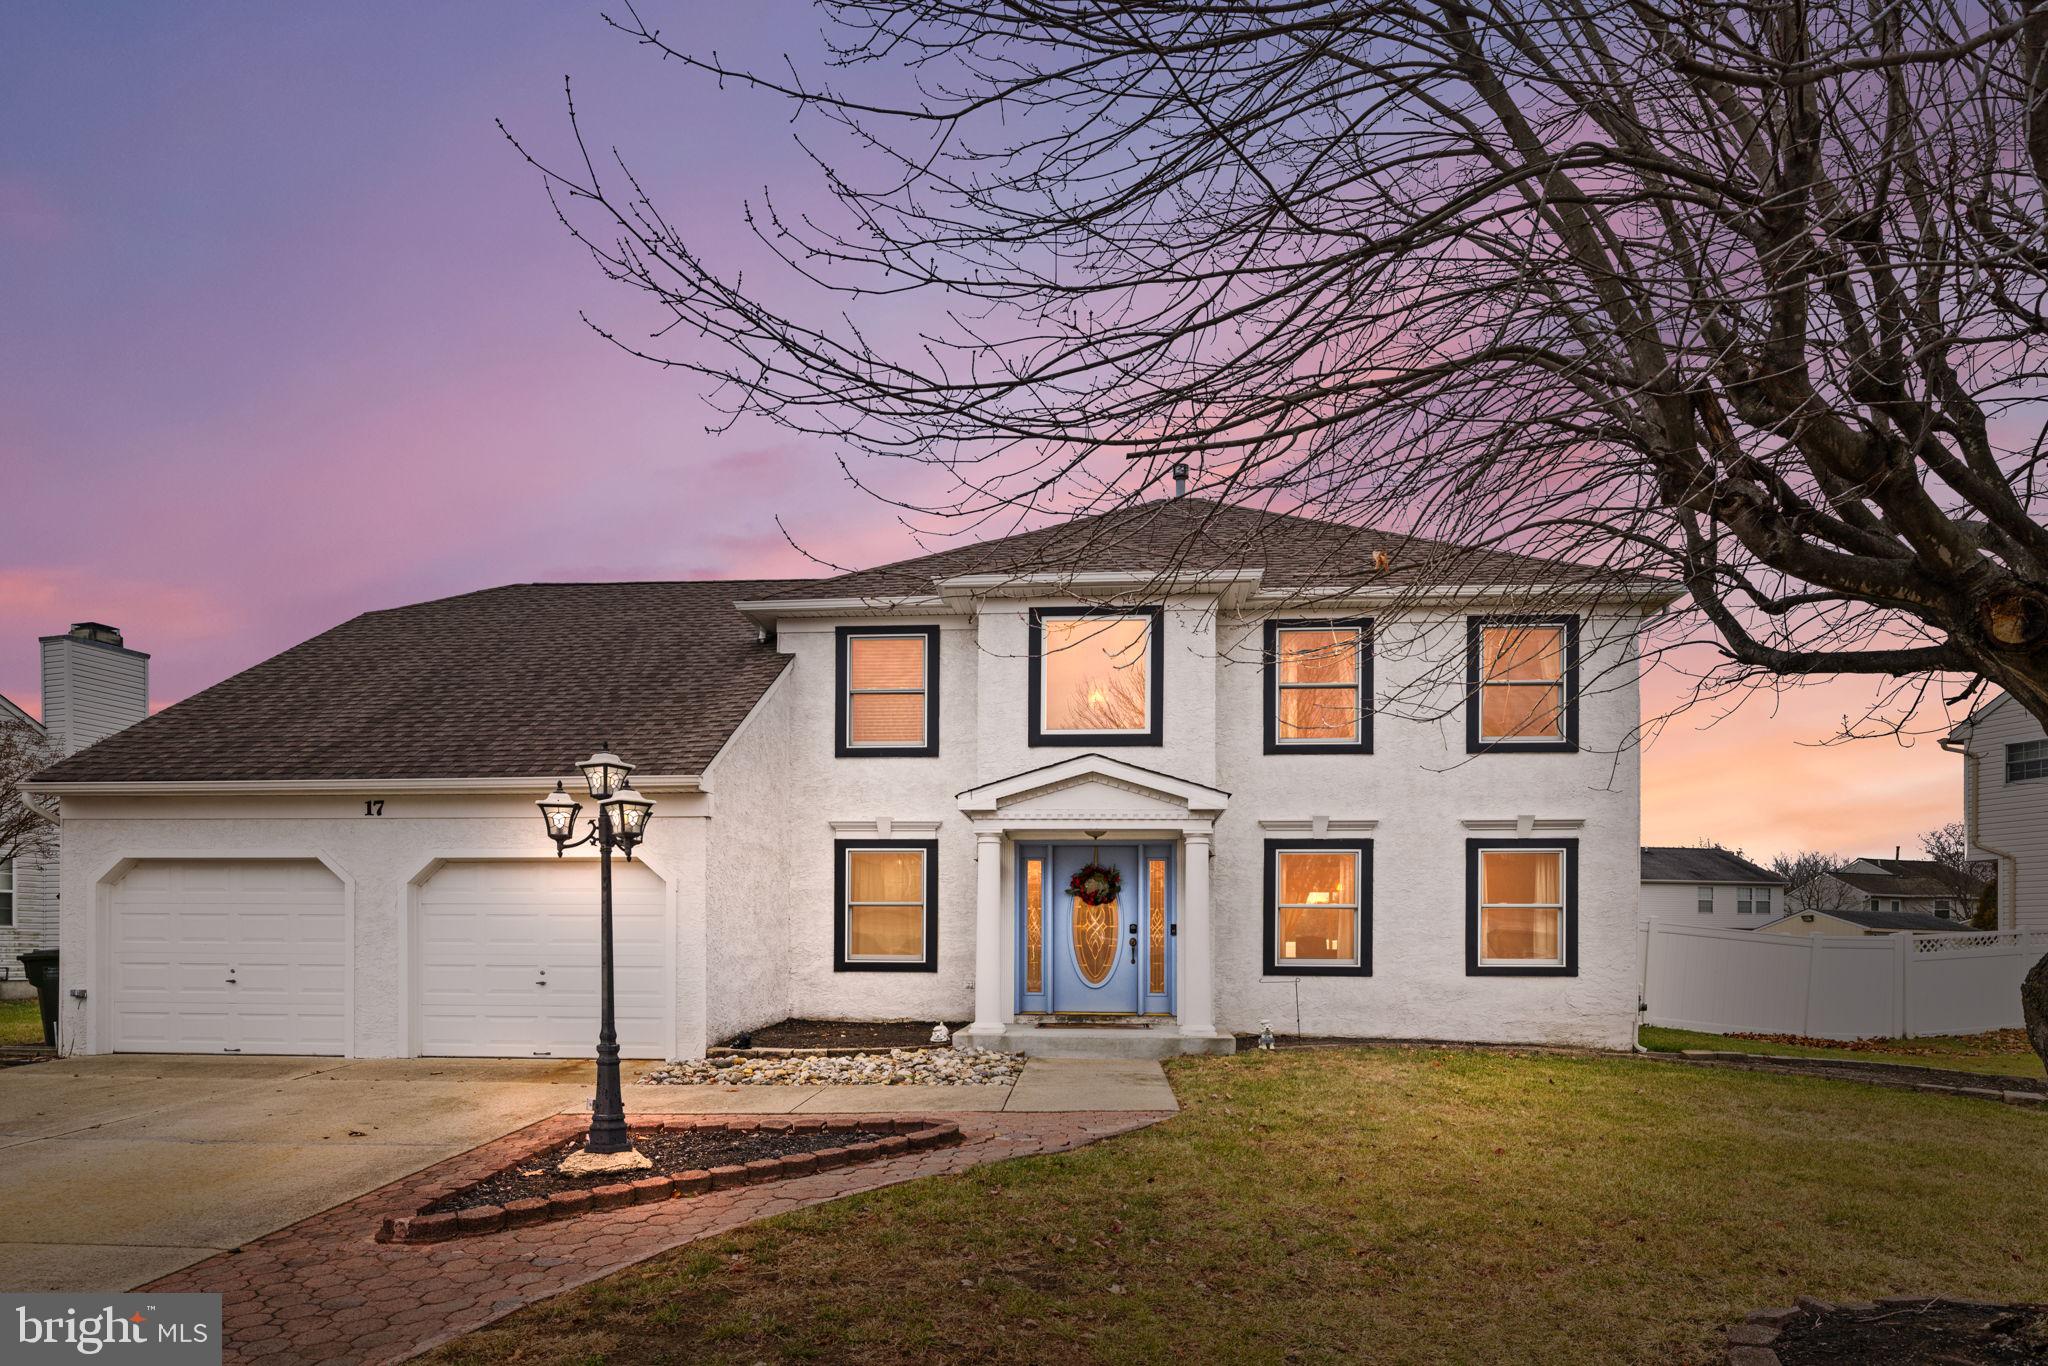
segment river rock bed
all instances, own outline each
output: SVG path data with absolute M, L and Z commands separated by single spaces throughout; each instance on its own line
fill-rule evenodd
M 892 1051 L 845 1056 L 715 1057 L 699 1061 L 671 1064 L 641 1077 L 642 1083 L 662 1085 L 718 1085 L 734 1087 L 752 1085 L 1009 1085 L 1024 1069 L 1022 1056 L 985 1050 L 928 1049 Z

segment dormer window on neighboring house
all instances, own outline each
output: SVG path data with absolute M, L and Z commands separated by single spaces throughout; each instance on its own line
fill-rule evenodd
M 1538 752 L 1577 752 L 1578 626 L 1576 617 L 1469 617 L 1468 622 L 1467 701 L 1467 752 L 1517 751 Z
M 928 757 L 937 755 L 939 739 L 938 686 L 939 627 L 933 626 L 867 626 L 837 628 L 837 688 L 836 753 L 841 757 Z
M 1265 701 L 1265 753 L 1370 753 L 1372 748 L 1371 709 L 1371 620 L 1359 618 L 1340 620 L 1269 620 L 1264 628 L 1267 681 Z
M 1030 615 L 1029 699 L 1030 715 L 1029 745 L 1083 747 L 1162 744 L 1163 678 L 1162 610 L 1156 609 L 1034 608 Z

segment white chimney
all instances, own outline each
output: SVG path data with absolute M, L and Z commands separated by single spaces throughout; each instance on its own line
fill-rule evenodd
M 67 634 L 41 637 L 42 724 L 61 755 L 67 756 L 148 716 L 148 654 L 127 648 L 119 629 L 96 622 L 74 623 Z

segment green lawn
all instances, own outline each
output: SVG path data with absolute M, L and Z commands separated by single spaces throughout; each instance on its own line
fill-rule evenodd
M 1721 1035 L 1646 1026 L 1640 1030 L 1640 1042 L 1651 1051 L 1669 1052 L 1697 1049 L 1736 1051 L 1778 1055 L 1902 1063 L 1980 1073 L 2043 1077 L 2042 1060 L 2029 1049 L 2022 1030 L 2004 1030 L 1975 1035 L 1858 1041 L 1854 1044 L 1831 1045 L 1817 1041 L 1793 1044 L 1774 1040 Z
M 38 1003 L 33 997 L 25 1000 L 0 1000 L 0 1045 L 25 1044 L 41 1044 L 44 1038 Z
M 1386 1048 L 1251 1054 L 1170 1064 L 1184 1113 L 1163 1125 L 1067 1154 L 1018 1160 L 811 1208 L 686 1248 L 542 1304 L 435 1352 L 437 1363 L 783 1361 L 1168 1362 L 1368 1359 L 1401 1362 L 1702 1360 L 1718 1326 L 1801 1293 L 1844 1299 L 1937 1288 L 1977 1298 L 2048 1298 L 2048 1243 L 2039 1202 L 2048 1185 L 2048 1116 L 1998 1105 L 1798 1077 L 1664 1066 L 1628 1058 Z

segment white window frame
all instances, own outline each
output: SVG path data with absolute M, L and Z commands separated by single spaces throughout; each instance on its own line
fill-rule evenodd
M 15 859 L 0 860 L 0 927 L 11 927 L 15 924 L 18 899 L 18 886 Z
M 1310 847 L 1282 848 L 1274 851 L 1273 951 L 1275 967 L 1358 967 L 1361 961 L 1359 955 L 1364 927 L 1362 920 L 1362 895 L 1364 888 L 1364 872 L 1360 851 Z M 1351 860 L 1354 901 L 1348 904 L 1351 911 L 1353 952 L 1349 959 L 1313 958 L 1286 955 L 1283 950 L 1286 942 L 1282 936 L 1282 912 L 1288 909 L 1325 909 L 1341 906 L 1345 903 L 1289 903 L 1282 900 L 1281 890 L 1286 884 L 1284 865 L 1288 855 L 1345 856 Z
M 932 950 L 926 934 L 930 909 L 925 899 L 929 875 L 928 850 L 880 846 L 848 847 L 844 852 L 843 885 L 847 892 L 840 911 L 846 963 L 926 963 Z M 919 950 L 911 955 L 887 955 L 857 954 L 853 952 L 853 912 L 855 907 L 882 907 L 911 906 L 918 908 Z M 860 853 L 889 854 L 915 853 L 918 858 L 917 884 L 921 894 L 916 901 L 854 901 L 853 858 Z
M 1696 909 L 1699 914 L 1713 914 L 1716 908 L 1715 903 L 1715 888 L 1711 885 L 1696 885 Z
M 1051 616 L 1041 618 L 1037 624 L 1040 639 L 1034 643 L 1041 661 L 1041 670 L 1038 705 L 1038 728 L 1041 736 L 1141 736 L 1151 734 L 1156 727 L 1151 707 L 1155 682 L 1150 673 L 1156 663 L 1152 633 L 1161 623 L 1146 612 L 1092 616 Z M 1125 622 L 1140 622 L 1147 630 L 1136 654 L 1145 672 L 1141 693 L 1144 707 L 1142 724 L 1133 727 L 1085 729 L 1054 728 L 1048 724 L 1048 708 L 1052 693 L 1050 685 L 1051 660 L 1058 652 L 1048 645 L 1049 627 L 1055 622 L 1069 622 L 1100 630 Z
M 1570 874 L 1570 861 L 1564 846 L 1481 848 L 1478 861 L 1477 916 L 1477 965 L 1483 967 L 1569 967 L 1570 946 L 1567 942 L 1568 910 L 1572 889 L 1566 884 Z M 1552 908 L 1553 903 L 1489 902 L 1486 891 L 1487 857 L 1491 853 L 1518 854 L 1551 854 L 1557 859 L 1559 898 L 1556 903 L 1558 956 L 1552 959 L 1517 958 L 1493 959 L 1485 956 L 1485 914 L 1488 909 Z
M 1275 626 L 1275 656 L 1271 669 L 1274 690 L 1273 701 L 1274 710 L 1273 737 L 1276 747 L 1359 745 L 1363 742 L 1366 719 L 1366 670 L 1365 666 L 1366 632 L 1362 626 L 1333 623 L 1329 625 L 1290 624 Z M 1317 736 L 1285 737 L 1284 732 L 1284 709 L 1281 705 L 1288 690 L 1332 691 L 1343 685 L 1327 683 L 1288 683 L 1283 678 L 1284 651 L 1278 648 L 1289 633 L 1319 633 L 1332 634 L 1346 633 L 1352 636 L 1354 664 L 1352 731 L 1348 737 L 1335 739 Z
M 2004 775 L 2007 783 L 2030 781 L 2048 778 L 2048 740 L 2007 743 L 2005 747 Z
M 844 713 L 844 730 L 848 750 L 925 748 L 930 746 L 928 705 L 920 705 L 918 712 L 920 732 L 916 741 L 899 740 L 859 741 L 855 739 L 853 704 L 856 696 L 887 696 L 916 695 L 922 704 L 928 703 L 932 664 L 930 636 L 916 632 L 891 633 L 861 633 L 847 638 L 847 686 L 840 703 Z M 919 687 L 914 688 L 860 688 L 853 685 L 852 652 L 858 642 L 872 640 L 912 640 L 918 643 L 921 666 Z
M 1544 744 L 1553 745 L 1571 742 L 1569 708 L 1572 671 L 1567 656 L 1569 649 L 1569 628 L 1562 622 L 1484 622 L 1480 624 L 1478 693 L 1474 704 L 1478 707 L 1477 736 L 1480 743 L 1486 745 Z M 1485 674 L 1487 637 L 1490 632 L 1512 632 L 1543 630 L 1555 632 L 1559 645 L 1556 658 L 1560 673 L 1554 680 L 1522 679 L 1488 679 Z M 1492 735 L 1486 731 L 1485 694 L 1496 688 L 1537 688 L 1554 689 L 1557 697 L 1557 732 L 1553 734 Z

